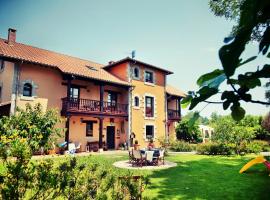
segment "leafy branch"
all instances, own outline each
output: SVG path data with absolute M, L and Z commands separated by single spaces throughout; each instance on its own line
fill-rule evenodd
M 194 109 L 199 103 L 204 102 L 212 104 L 222 104 L 224 110 L 230 108 L 233 119 L 238 121 L 245 117 L 245 111 L 241 106 L 241 101 L 266 105 L 270 105 L 270 102 L 257 100 L 253 99 L 250 91 L 258 87 L 262 87 L 261 80 L 270 78 L 270 64 L 265 64 L 260 68 L 258 67 L 256 71 L 236 74 L 237 69 L 257 59 L 259 54 L 270 59 L 270 53 L 267 54 L 270 44 L 270 0 L 241 0 L 237 4 L 235 0 L 210 0 L 210 6 L 217 16 L 224 16 L 231 19 L 236 19 L 238 24 L 234 27 L 233 34 L 224 39 L 225 44 L 219 49 L 219 57 L 222 65 L 222 69 L 216 69 L 199 77 L 196 84 L 199 86 L 199 90 L 195 92 L 191 92 L 183 99 L 181 103 L 183 107 L 189 106 L 190 110 Z M 256 38 L 258 42 L 258 54 L 243 61 L 241 58 L 242 53 L 244 52 L 247 44 L 253 39 L 254 31 L 255 31 L 261 36 Z M 219 93 L 222 93 L 221 98 L 222 101 L 218 102 L 207 100 L 211 97 Z M 220 85 L 226 81 L 227 85 L 231 86 L 232 90 L 220 91 Z M 237 75 L 237 78 L 232 78 Z

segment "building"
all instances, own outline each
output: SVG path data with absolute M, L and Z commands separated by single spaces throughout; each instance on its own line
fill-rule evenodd
M 214 133 L 214 129 L 212 127 L 204 125 L 199 125 L 199 128 L 201 132 L 202 140 L 203 138 L 203 143 L 209 142 L 211 139 Z
M 185 94 L 179 90 L 166 84 L 166 76 L 172 74 L 172 72 L 131 58 L 127 58 L 114 62 L 110 62 L 105 66 L 94 62 L 34 47 L 16 42 L 16 30 L 8 29 L 8 39 L 0 39 L 0 115 L 5 115 L 14 114 L 16 107 L 25 107 L 26 103 L 34 104 L 40 103 L 44 109 L 55 108 L 59 108 L 59 114 L 66 120 L 61 126 L 66 128 L 65 141 L 80 142 L 83 152 L 86 148 L 87 144 L 97 143 L 101 149 L 104 144 L 110 149 L 117 149 L 119 145 L 130 141 L 130 135 L 135 136 L 134 140 L 138 140 L 141 146 L 145 146 L 151 137 L 158 146 L 158 138 L 162 137 L 166 137 L 170 134 L 174 134 L 175 123 L 181 119 L 181 113 L 180 100 Z

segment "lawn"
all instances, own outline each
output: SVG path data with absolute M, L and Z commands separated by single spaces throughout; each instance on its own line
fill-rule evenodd
M 236 157 L 231 157 L 217 156 L 213 157 L 209 156 L 193 155 L 177 155 L 175 156 L 170 156 L 166 159 L 178 163 L 178 166 L 170 169 L 150 171 L 140 170 L 131 170 L 135 174 L 140 174 L 149 175 L 151 184 L 147 188 L 143 195 L 153 199 L 232 199 L 270 199 L 270 178 L 265 168 L 262 164 L 254 167 L 249 170 L 248 173 L 240 174 L 238 172 L 243 165 L 254 156 Z M 127 157 L 119 155 L 112 156 L 98 155 L 99 156 L 81 157 L 79 158 L 80 162 L 96 162 L 103 165 L 108 168 L 113 168 L 112 163 L 119 160 L 127 159 Z M 120 174 L 124 174 L 129 171 L 115 168 Z
M 151 183 L 144 192 L 143 196 L 149 199 L 227 199 L 270 199 L 270 178 L 265 168 L 262 164 L 254 167 L 244 174 L 239 174 L 238 172 L 243 165 L 255 156 L 235 157 L 216 156 L 186 155 L 176 155 L 167 157 L 168 160 L 178 163 L 177 167 L 168 169 L 151 171 L 141 170 L 131 170 L 134 175 L 148 175 Z M 89 163 L 96 163 L 110 170 L 116 170 L 117 174 L 122 175 L 130 173 L 130 170 L 121 169 L 113 167 L 112 164 L 116 161 L 127 159 L 127 156 L 119 155 L 92 155 L 94 156 L 78 157 L 78 162 Z M 56 163 L 60 162 L 63 158 L 55 158 Z

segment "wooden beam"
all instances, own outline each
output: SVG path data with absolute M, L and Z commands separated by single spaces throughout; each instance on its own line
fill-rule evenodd
M 67 143 L 67 147 L 68 149 L 69 141 L 69 137 L 70 133 L 69 135 L 70 127 L 69 129 L 70 121 L 70 116 L 67 116 L 67 120 L 65 125 L 66 131 L 65 136 L 65 140 Z
M 104 98 L 104 86 L 102 83 L 100 86 L 100 112 L 103 112 L 103 108 Z
M 71 87 L 80 88 L 86 89 L 87 87 L 88 86 L 76 84 L 71 84 Z M 62 85 L 66 85 L 67 87 L 68 83 L 64 82 L 62 82 Z
M 99 118 L 99 149 L 102 149 L 103 148 L 103 144 L 102 140 L 103 136 L 103 118 Z

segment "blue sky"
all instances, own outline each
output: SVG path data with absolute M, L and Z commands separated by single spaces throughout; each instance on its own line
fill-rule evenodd
M 168 77 L 168 83 L 186 91 L 197 89 L 196 80 L 202 74 L 221 67 L 217 53 L 223 43 L 223 39 L 230 31 L 233 23 L 222 18 L 215 17 L 210 11 L 207 0 L 171 0 L 167 1 L 155 0 L 138 0 L 134 1 L 126 0 L 115 0 L 111 1 L 105 0 L 56 0 L 52 1 L 30 0 L 0 0 L 0 38 L 6 38 L 8 27 L 17 28 L 17 41 L 39 47 L 87 59 L 104 64 L 111 60 L 117 60 L 128 56 L 132 50 L 136 50 L 136 59 L 146 62 L 171 70 L 175 74 Z M 269 107 L 251 104 L 243 104 L 249 114 L 265 114 L 269 111 Z M 214 111 L 224 114 L 229 113 L 223 111 L 222 106 L 208 105 L 200 114 L 208 116 Z M 264 88 L 256 90 L 253 94 L 257 99 L 264 100 Z M 257 50 L 252 43 L 248 49 L 247 54 L 253 55 Z M 205 104 L 201 104 L 196 110 L 201 110 Z

